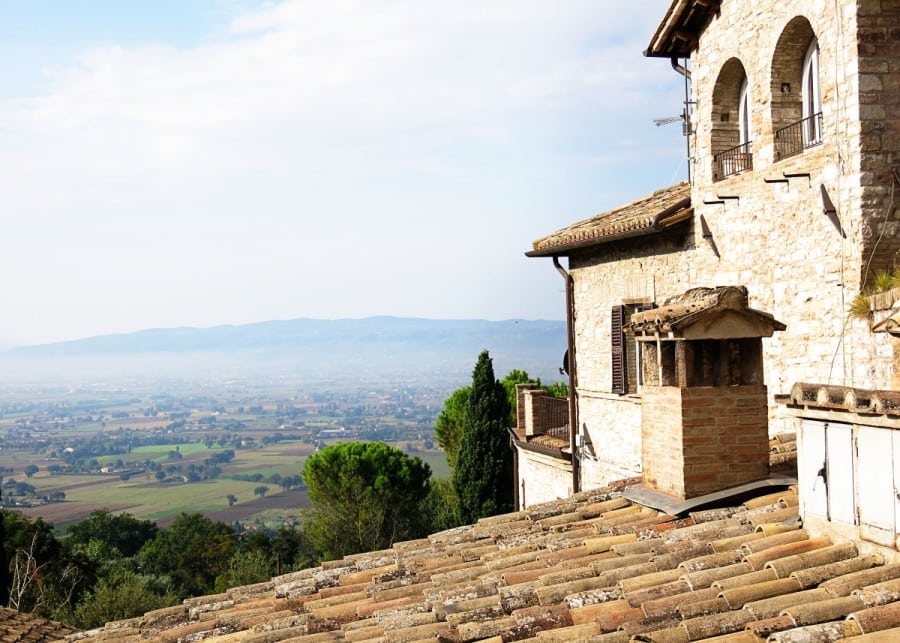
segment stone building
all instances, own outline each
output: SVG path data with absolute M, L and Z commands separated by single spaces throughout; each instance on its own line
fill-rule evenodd
M 891 0 L 791 1 L 673 0 L 644 52 L 647 57 L 668 59 L 686 81 L 685 130 L 689 138 L 691 179 L 580 222 L 535 241 L 527 256 L 551 258 L 567 283 L 570 335 L 567 359 L 574 397 L 566 426 L 567 439 L 548 444 L 539 433 L 519 433 L 515 442 L 518 459 L 520 506 L 548 500 L 613 480 L 642 474 L 641 436 L 646 343 L 636 341 L 630 317 L 700 287 L 731 285 L 747 288 L 748 304 L 782 322 L 787 328 L 761 343 L 770 434 L 797 430 L 799 420 L 776 401 L 799 381 L 868 388 L 889 388 L 893 375 L 892 339 L 886 334 L 872 334 L 869 322 L 849 316 L 850 303 L 880 271 L 895 270 L 900 239 L 896 190 L 900 180 L 900 26 L 900 4 Z

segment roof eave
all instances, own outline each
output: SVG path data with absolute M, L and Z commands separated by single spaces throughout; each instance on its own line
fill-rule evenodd
M 526 252 L 524 256 L 531 257 L 567 256 L 570 252 L 608 243 L 619 240 L 647 236 L 654 234 L 662 229 L 657 223 L 649 226 L 623 231 L 591 238 L 560 244 Z
M 525 257 L 539 257 L 568 256 L 571 252 L 631 238 L 644 237 L 659 233 L 693 216 L 693 210 L 690 197 L 686 197 L 655 215 L 650 225 L 598 236 L 562 243 L 555 245 L 534 249 L 525 253 Z
M 666 14 L 656 30 L 647 48 L 643 53 L 646 57 L 689 57 L 696 48 L 699 37 L 710 17 L 719 10 L 721 0 L 673 0 Z

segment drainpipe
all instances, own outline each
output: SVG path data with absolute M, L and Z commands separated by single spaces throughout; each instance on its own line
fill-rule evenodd
M 552 259 L 554 266 L 562 276 L 565 282 L 567 322 L 567 353 L 568 357 L 569 393 L 570 448 L 571 454 L 573 482 L 573 493 L 580 492 L 580 464 L 576 440 L 579 430 L 578 409 L 576 397 L 577 374 L 575 346 L 574 315 L 574 286 L 572 276 L 559 264 L 559 257 L 554 255 Z
M 672 56 L 670 60 L 672 68 L 677 72 L 683 76 L 688 80 L 692 79 L 691 78 L 691 74 L 689 70 L 684 66 L 679 63 L 677 56 Z
M 687 165 L 688 182 L 691 182 L 691 155 L 690 142 L 691 132 L 690 109 L 689 83 L 691 80 L 691 72 L 686 67 L 687 58 L 685 58 L 685 65 L 679 64 L 677 56 L 672 56 L 670 60 L 672 68 L 678 73 L 684 77 L 684 100 L 683 123 L 684 132 L 686 143 Z

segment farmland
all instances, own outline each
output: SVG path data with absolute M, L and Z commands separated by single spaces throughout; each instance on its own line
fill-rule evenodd
M 407 388 L 319 391 L 282 390 L 269 394 L 256 389 L 238 390 L 231 384 L 175 394 L 149 390 L 69 391 L 62 397 L 46 394 L 0 407 L 0 473 L 3 479 L 3 505 L 46 520 L 60 529 L 100 508 L 123 511 L 165 526 L 183 512 L 200 512 L 217 521 L 271 527 L 299 524 L 302 509 L 310 505 L 300 475 L 307 457 L 323 446 L 346 440 L 382 440 L 428 462 L 436 478 L 450 475 L 444 454 L 433 445 L 433 424 L 446 392 Z

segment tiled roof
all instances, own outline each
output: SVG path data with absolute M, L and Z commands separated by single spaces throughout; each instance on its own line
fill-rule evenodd
M 798 494 L 790 489 L 748 500 L 739 506 L 702 510 L 683 517 L 668 516 L 623 499 L 615 487 L 580 493 L 570 498 L 495 517 L 381 551 L 356 555 L 213 596 L 190 599 L 180 605 L 68 637 L 70 641 L 316 641 L 511 641 L 515 640 L 684 643 L 702 640 L 742 642 L 836 640 L 835 633 L 846 636 L 889 631 L 900 626 L 900 564 L 887 564 L 879 554 L 861 555 L 854 544 L 810 536 L 797 519 Z
M 693 212 L 690 205 L 690 183 L 682 182 L 625 205 L 569 226 L 534 242 L 532 251 L 527 252 L 526 256 L 562 256 L 571 251 L 630 237 L 644 236 L 659 232 L 692 216 Z
M 720 0 L 672 0 L 671 5 L 656 30 L 644 55 L 654 57 L 689 57 L 696 47 L 700 36 L 712 17 L 718 12 Z
M 893 390 L 876 390 L 864 389 L 835 385 L 829 385 L 799 382 L 794 384 L 788 398 L 784 401 L 792 406 L 861 413 L 872 415 L 877 414 L 896 417 L 900 414 L 900 392 Z
M 630 326 L 633 331 L 651 334 L 655 332 L 672 332 L 696 323 L 700 320 L 708 320 L 725 311 L 735 312 L 749 319 L 756 321 L 761 328 L 765 328 L 768 337 L 776 330 L 785 330 L 786 325 L 774 319 L 771 314 L 749 307 L 747 289 L 743 286 L 696 287 L 666 300 L 660 307 L 633 314 L 631 318 Z
M 10 642 L 17 641 L 28 642 L 63 641 L 66 636 L 76 631 L 72 628 L 60 623 L 13 610 L 0 606 L 0 642 Z

